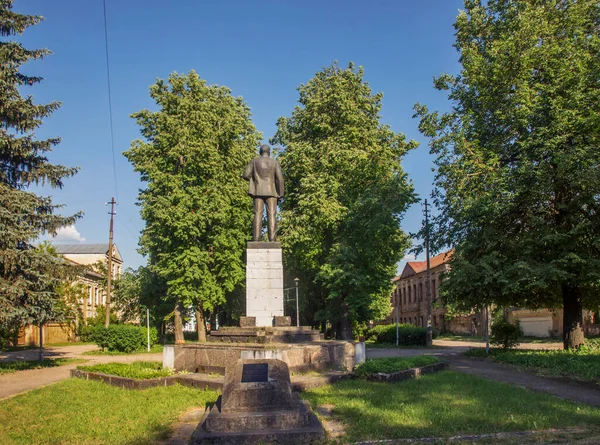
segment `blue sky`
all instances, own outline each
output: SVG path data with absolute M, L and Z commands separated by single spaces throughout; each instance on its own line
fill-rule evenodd
M 364 67 L 366 79 L 374 92 L 383 92 L 382 121 L 420 143 L 420 147 L 406 156 L 403 163 L 419 195 L 424 199 L 431 192 L 433 175 L 427 140 L 418 132 L 413 106 L 416 102 L 426 103 L 430 109 L 446 110 L 449 106 L 444 94 L 433 90 L 432 78 L 446 72 L 455 73 L 459 70 L 458 55 L 454 47 L 454 20 L 463 1 L 455 0 L 325 1 L 245 0 L 199 1 L 185 0 L 106 0 L 114 130 L 115 165 L 111 145 L 102 0 L 15 0 L 14 11 L 45 16 L 45 21 L 16 38 L 28 48 L 49 48 L 54 55 L 24 66 L 23 73 L 44 76 L 44 82 L 24 91 L 40 103 L 57 100 L 63 104 L 36 133 L 38 138 L 60 136 L 62 141 L 49 156 L 52 161 L 82 168 L 75 177 L 66 181 L 64 189 L 45 191 L 53 195 L 55 202 L 66 204 L 63 213 L 85 212 L 84 218 L 60 237 L 63 242 L 107 243 L 109 216 L 105 204 L 113 195 L 119 202 L 115 224 L 115 241 L 128 267 L 137 267 L 146 261 L 136 252 L 139 230 L 144 226 L 135 204 L 141 183 L 122 153 L 141 135 L 130 114 L 143 108 L 156 109 L 147 89 L 158 78 L 165 78 L 173 71 L 184 73 L 193 69 L 210 84 L 226 85 L 250 106 L 254 123 L 266 140 L 274 134 L 277 117 L 290 115 L 298 99 L 297 87 L 312 78 L 317 71 L 336 60 L 344 67 L 350 61 Z M 420 225 L 422 210 L 420 204 L 411 207 L 402 224 L 404 231 L 416 231 Z

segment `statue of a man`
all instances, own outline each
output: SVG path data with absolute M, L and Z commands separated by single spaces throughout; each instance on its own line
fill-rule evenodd
M 244 170 L 242 177 L 249 182 L 248 194 L 253 197 L 254 203 L 254 216 L 252 236 L 253 241 L 260 241 L 262 237 L 262 221 L 265 203 L 267 208 L 268 234 L 269 241 L 276 242 L 276 212 L 278 199 L 282 198 L 284 194 L 284 184 L 282 170 L 278 161 L 270 157 L 270 148 L 267 144 L 260 146 L 260 156 L 253 159 Z

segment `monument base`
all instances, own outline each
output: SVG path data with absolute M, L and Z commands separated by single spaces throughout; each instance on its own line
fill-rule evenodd
M 255 326 L 264 327 L 274 326 L 274 317 L 280 317 L 284 315 L 283 289 L 283 272 L 282 251 L 280 243 L 274 242 L 248 242 L 246 253 L 246 319 L 253 319 Z
M 191 444 L 247 444 L 270 443 L 290 443 L 307 444 L 324 441 L 323 427 L 312 411 L 309 403 L 301 400 L 297 393 L 292 393 L 288 366 L 280 360 L 239 360 L 232 366 L 227 368 L 222 395 L 210 411 L 206 413 L 192 437 Z
M 256 343 L 260 344 L 281 343 L 297 343 L 314 342 L 322 340 L 323 338 L 319 331 L 315 330 L 308 326 L 295 327 L 287 326 L 265 327 L 248 326 L 244 327 L 222 327 L 218 330 L 209 332 L 208 342 L 245 343 Z

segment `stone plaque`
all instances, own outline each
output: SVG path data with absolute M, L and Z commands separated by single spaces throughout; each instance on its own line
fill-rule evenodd
M 243 365 L 241 381 L 243 383 L 268 382 L 268 363 L 258 363 L 256 364 L 245 364 Z

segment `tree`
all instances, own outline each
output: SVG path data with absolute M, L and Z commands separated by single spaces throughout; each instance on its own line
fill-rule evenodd
M 286 176 L 286 195 L 281 204 L 281 237 L 289 266 L 301 276 L 301 283 L 309 282 L 321 289 L 310 293 L 323 299 L 320 303 L 321 308 L 336 325 L 337 337 L 351 339 L 351 322 L 383 318 L 390 311 L 389 298 L 397 265 L 410 243 L 408 237 L 400 228 L 401 217 L 408 205 L 416 201 L 412 186 L 401 168 L 401 159 L 408 151 L 418 145 L 413 141 L 407 142 L 404 135 L 395 133 L 386 125 L 380 124 L 381 94 L 373 94 L 363 78 L 363 67 L 356 69 L 352 63 L 344 70 L 335 63 L 316 74 L 314 78 L 299 87 L 299 102 L 289 118 L 283 117 L 278 120 L 276 134 L 272 142 L 283 145 L 278 157 Z
M 242 256 L 251 231 L 252 209 L 246 183 L 241 177 L 242 170 L 254 156 L 261 136 L 251 122 L 249 109 L 242 99 L 233 97 L 229 89 L 214 85 L 210 86 L 193 71 L 186 75 L 171 74 L 167 82 L 160 79 L 150 88 L 150 94 L 159 107 L 159 111 L 143 110 L 133 114 L 145 139 L 134 141 L 125 154 L 148 187 L 139 194 L 142 218 L 147 222 L 140 239 L 141 251 L 149 257 L 148 271 L 164 280 L 167 298 L 175 309 L 176 341 L 183 341 L 180 315 L 184 307 L 195 306 L 202 319 L 204 311 L 212 311 L 225 302 L 226 293 L 232 291 L 243 282 L 245 276 Z M 198 320 L 200 326 L 204 326 L 203 320 Z
M 45 233 L 55 234 L 59 228 L 73 224 L 80 214 L 65 217 L 55 213 L 61 206 L 52 203 L 51 197 L 39 196 L 28 190 L 33 185 L 47 184 L 54 188 L 62 188 L 64 178 L 74 175 L 78 169 L 50 163 L 46 155 L 60 140 L 56 138 L 37 140 L 33 132 L 41 125 L 43 120 L 59 107 L 59 103 L 35 104 L 31 96 L 21 96 L 21 91 L 41 81 L 40 77 L 23 75 L 19 68 L 28 61 L 40 59 L 51 53 L 46 49 L 28 50 L 16 41 L 2 40 L 0 44 L 0 271 L 0 324 L 4 328 L 17 328 L 24 324 L 41 324 L 58 316 L 56 305 L 60 298 L 55 286 L 67 264 L 50 249 L 44 247 L 36 248 L 32 242 Z M 40 22 L 43 17 L 19 14 L 12 11 L 12 0 L 0 0 L 0 36 L 22 35 L 25 29 Z
M 434 237 L 438 247 L 450 245 L 455 247 L 449 278 L 445 284 L 447 300 L 467 305 L 486 300 L 501 305 L 521 305 L 529 307 L 564 307 L 564 347 L 576 348 L 583 342 L 582 307 L 597 303 L 600 278 L 600 114 L 600 34 L 600 10 L 596 0 L 499 1 L 468 0 L 456 21 L 456 46 L 463 69 L 458 76 L 444 75 L 435 80 L 436 89 L 448 91 L 453 107 L 449 113 L 430 112 L 424 105 L 416 105 L 421 131 L 431 138 L 431 152 L 437 156 L 436 204 L 440 212 L 436 220 Z
M 124 322 L 139 321 L 142 313 L 145 309 L 141 304 L 141 283 L 139 270 L 135 270 L 128 268 L 114 281 L 114 309 L 119 316 L 120 320 Z

